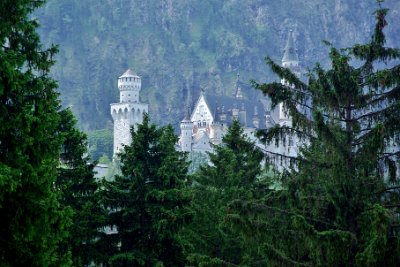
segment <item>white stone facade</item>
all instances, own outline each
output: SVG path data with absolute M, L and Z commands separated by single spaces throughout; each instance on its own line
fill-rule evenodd
M 227 133 L 228 127 L 233 120 L 239 120 L 244 128 L 244 133 L 271 158 L 276 159 L 275 167 L 280 170 L 289 166 L 291 157 L 296 157 L 298 153 L 298 149 L 301 144 L 294 134 L 287 136 L 285 141 L 281 140 L 267 145 L 262 144 L 255 136 L 256 131 L 260 129 L 267 129 L 276 125 L 292 127 L 292 120 L 285 109 L 282 103 L 278 104 L 274 110 L 269 110 L 269 105 L 265 98 L 259 101 L 250 103 L 244 99 L 238 80 L 236 86 L 236 92 L 233 98 L 228 101 L 225 99 L 207 99 L 202 91 L 192 111 L 191 117 L 187 115 L 180 125 L 181 133 L 178 145 L 183 152 L 211 152 L 213 149 L 211 144 L 217 145 L 221 143 L 223 136 Z M 282 66 L 291 69 L 292 72 L 299 76 L 300 72 L 299 62 L 292 34 L 290 31 L 285 49 L 285 53 L 282 59 Z M 214 102 L 218 102 L 218 106 L 211 106 Z M 254 109 L 253 113 L 249 114 L 250 108 Z M 283 79 L 281 84 L 288 84 Z M 220 103 L 228 104 L 230 101 L 230 106 L 225 105 Z M 262 102 L 261 107 L 258 102 Z M 279 155 L 285 155 L 281 158 Z
M 120 152 L 124 145 L 129 145 L 131 142 L 131 137 L 130 128 L 135 126 L 137 124 L 142 122 L 144 113 L 148 113 L 148 104 L 140 103 L 141 78 L 128 69 L 123 75 L 118 78 L 118 88 L 120 92 L 120 102 L 111 104 L 111 113 L 114 123 L 114 144 L 113 155 L 114 157 Z

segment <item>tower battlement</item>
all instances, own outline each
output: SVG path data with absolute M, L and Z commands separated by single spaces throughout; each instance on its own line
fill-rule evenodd
M 128 69 L 125 73 L 118 78 L 118 88 L 120 92 L 120 103 L 138 103 L 140 102 L 139 95 L 141 88 L 141 78 L 132 71 L 133 70 Z

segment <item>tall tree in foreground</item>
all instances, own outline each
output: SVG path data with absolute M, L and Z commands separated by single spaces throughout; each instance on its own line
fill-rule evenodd
M 175 150 L 175 145 L 178 140 L 174 134 L 171 126 L 157 128 L 149 123 L 149 117 L 145 114 L 143 123 L 138 125 L 136 130 L 131 129 L 132 139 L 132 144 L 126 147 L 120 155 L 122 175 L 117 175 L 114 181 L 104 181 L 104 187 L 102 199 L 102 205 L 109 210 L 109 219 L 106 224 L 107 228 L 100 242 L 105 252 L 105 264 L 112 266 L 184 266 L 184 258 L 182 245 L 178 233 L 191 217 L 188 211 L 189 198 L 184 186 L 188 169 L 188 163 L 183 154 Z
M 256 199 L 258 178 L 262 170 L 261 162 L 264 156 L 244 134 L 239 121 L 234 121 L 223 138 L 221 145 L 214 147 L 214 152 L 209 154 L 211 164 L 201 166 L 199 171 L 193 175 L 193 199 L 192 208 L 194 212 L 193 222 L 185 231 L 185 237 L 188 241 L 190 254 L 189 258 L 191 263 L 202 266 L 229 266 L 229 264 L 243 264 L 245 256 L 251 248 L 250 243 L 246 243 L 242 236 L 232 230 L 226 222 L 226 215 L 228 211 L 228 205 L 231 201 L 240 197 L 247 199 Z
M 61 140 L 58 130 L 60 119 L 58 112 L 59 106 L 58 95 L 55 90 L 57 86 L 56 82 L 49 77 L 50 67 L 54 64 L 53 57 L 57 50 L 55 46 L 47 50 L 42 49 L 37 31 L 38 23 L 31 19 L 31 13 L 45 1 L 31 0 L 1 0 L 0 5 L 0 262 L 2 266 L 47 266 L 68 264 L 68 258 L 57 257 L 57 246 L 66 234 L 65 230 L 69 220 L 64 211 L 60 209 L 57 199 L 54 183 L 57 176 L 57 170 Z
M 60 111 L 61 120 L 59 130 L 63 138 L 63 143 L 62 152 L 60 156 L 61 163 L 58 169 L 58 175 L 56 183 L 57 188 L 61 191 L 60 204 L 72 210 L 72 224 L 69 228 L 69 236 L 60 247 L 59 250 L 62 253 L 70 252 L 74 266 L 86 266 L 95 261 L 99 258 L 96 242 L 99 237 L 98 229 L 105 218 L 106 214 L 104 214 L 98 202 L 98 184 L 94 176 L 94 163 L 90 163 L 87 154 L 87 140 L 86 135 L 76 128 L 76 121 L 72 113 L 69 109 Z
M 270 193 L 262 202 L 237 201 L 232 206 L 242 220 L 240 224 L 244 233 L 257 229 L 260 240 L 260 247 L 265 250 L 265 262 L 271 264 L 345 266 L 393 266 L 400 261 L 400 251 L 398 231 L 400 206 L 398 167 L 400 120 L 400 65 L 396 65 L 400 56 L 399 49 L 385 47 L 384 29 L 387 24 L 385 18 L 388 10 L 381 8 L 375 12 L 376 20 L 375 30 L 369 43 L 342 49 L 330 48 L 331 69 L 325 70 L 318 65 L 309 73 L 309 83 L 305 84 L 287 69 L 280 67 L 268 58 L 267 63 L 279 77 L 286 80 L 289 84 L 283 85 L 279 83 L 261 84 L 254 83 L 255 87 L 271 98 L 274 106 L 282 102 L 293 120 L 293 128 L 277 128 L 261 133 L 262 138 L 268 142 L 283 133 L 297 133 L 307 140 L 309 146 L 302 149 L 297 161 L 297 167 L 288 174 L 283 183 L 284 190 Z

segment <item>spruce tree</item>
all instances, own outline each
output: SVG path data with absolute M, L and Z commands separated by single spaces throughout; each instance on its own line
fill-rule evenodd
M 72 113 L 69 109 L 60 111 L 61 122 L 59 128 L 60 133 L 62 133 L 63 141 L 62 151 L 60 157 L 61 164 L 58 170 L 58 175 L 56 185 L 59 189 L 61 193 L 60 204 L 65 207 L 71 209 L 73 213 L 72 220 L 72 224 L 69 228 L 69 236 L 58 250 L 62 253 L 70 252 L 74 266 L 86 266 L 92 262 L 96 262 L 99 257 L 96 246 L 96 242 L 99 237 L 98 229 L 104 220 L 106 215 L 99 206 L 98 199 L 98 184 L 94 176 L 94 171 L 95 163 L 90 163 L 87 153 L 87 140 L 86 135 L 76 128 L 76 121 Z
M 150 124 L 148 115 L 144 115 L 143 123 L 138 125 L 136 130 L 131 129 L 132 139 L 132 144 L 124 147 L 124 151 L 120 154 L 121 170 L 122 174 L 116 176 L 112 182 L 104 181 L 102 195 L 102 204 L 109 212 L 109 216 L 103 236 L 99 242 L 103 248 L 105 257 L 104 262 L 111 266 L 184 266 L 185 259 L 181 240 L 178 234 L 182 227 L 186 225 L 190 219 L 190 215 L 188 211 L 189 197 L 184 187 L 188 168 L 188 164 L 183 153 L 176 151 L 175 146 L 177 139 L 171 126 L 158 128 L 154 125 Z
M 57 256 L 57 246 L 66 234 L 66 229 L 69 219 L 65 211 L 59 206 L 57 198 L 58 194 L 54 187 L 59 161 L 59 153 L 62 139 L 58 131 L 60 119 L 58 112 L 60 106 L 56 89 L 57 85 L 55 81 L 49 77 L 49 71 L 54 62 L 53 58 L 58 49 L 53 46 L 46 50 L 41 47 L 39 36 L 36 32 L 39 23 L 31 17 L 32 12 L 42 5 L 45 1 L 31 0 L 1 0 L 0 5 L 0 262 L 1 266 L 59 266 L 70 263 L 65 255 Z
M 301 149 L 296 166 L 282 180 L 284 190 L 269 193 L 262 202 L 236 201 L 233 214 L 241 218 L 239 225 L 245 234 L 256 228 L 261 248 L 264 252 L 264 264 L 280 265 L 367 266 L 393 266 L 399 262 L 400 249 L 397 231 L 399 223 L 399 186 L 398 167 L 400 123 L 400 65 L 396 65 L 400 56 L 400 50 L 385 46 L 386 9 L 380 8 L 376 12 L 376 25 L 371 40 L 366 44 L 358 44 L 346 49 L 337 49 L 327 43 L 330 48 L 331 69 L 325 70 L 319 64 L 308 73 L 309 81 L 304 83 L 287 69 L 281 67 L 268 58 L 267 63 L 280 78 L 286 80 L 287 84 L 274 83 L 266 84 L 254 83 L 255 87 L 271 98 L 273 106 L 282 102 L 293 120 L 293 128 L 277 127 L 260 133 L 261 138 L 268 142 L 285 134 L 298 134 L 307 145 Z
M 241 235 L 238 235 L 226 222 L 226 216 L 228 212 L 228 204 L 232 201 L 240 197 L 246 199 L 253 199 L 257 197 L 257 186 L 258 182 L 257 178 L 261 173 L 262 169 L 261 162 L 263 158 L 262 152 L 244 135 L 243 130 L 238 121 L 234 121 L 228 130 L 227 134 L 223 137 L 222 144 L 214 147 L 214 152 L 209 154 L 210 164 L 201 166 L 199 172 L 193 175 L 193 200 L 192 207 L 194 214 L 194 218 L 192 223 L 185 232 L 185 236 L 188 241 L 189 258 L 192 263 L 203 266 L 227 266 L 230 264 L 239 264 L 243 263 L 245 255 L 250 248 Z

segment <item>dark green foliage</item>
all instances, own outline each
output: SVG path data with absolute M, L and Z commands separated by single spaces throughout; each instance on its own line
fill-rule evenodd
M 192 208 L 195 214 L 193 222 L 185 231 L 184 236 L 188 243 L 189 257 L 190 262 L 203 266 L 226 266 L 243 263 L 246 254 L 252 249 L 246 241 L 226 223 L 226 216 L 228 212 L 228 204 L 233 200 L 240 197 L 247 199 L 253 199 L 257 197 L 257 190 L 256 186 L 258 183 L 257 177 L 261 172 L 261 162 L 263 155 L 248 138 L 244 136 L 243 131 L 238 121 L 235 121 L 224 137 L 221 145 L 214 147 L 215 153 L 209 153 L 211 164 L 202 166 L 198 173 L 194 174 L 193 180 L 193 203 Z
M 88 139 L 89 151 L 90 155 L 93 160 L 98 160 L 103 157 L 105 156 L 110 159 L 112 158 L 113 150 L 113 133 L 111 130 L 105 129 L 101 129 L 103 130 L 98 130 L 89 132 L 88 135 Z
M 71 253 L 74 266 L 85 266 L 94 261 L 99 257 L 95 242 L 99 235 L 98 230 L 100 224 L 104 219 L 105 215 L 100 208 L 97 195 L 98 188 L 98 184 L 95 179 L 93 170 L 95 165 L 89 162 L 87 154 L 87 144 L 86 135 L 76 128 L 76 121 L 69 109 L 60 112 L 61 120 L 59 131 L 63 134 L 63 146 L 61 156 L 60 154 L 61 165 L 58 169 L 58 177 L 56 183 L 57 188 L 62 192 L 60 204 L 71 209 L 73 213 L 72 224 L 69 229 L 69 238 L 60 246 L 60 251 L 64 253 L 70 251 Z
M 271 97 L 273 106 L 282 102 L 292 118 L 294 131 L 301 134 L 308 146 L 302 149 L 295 168 L 283 178 L 282 183 L 284 190 L 272 192 L 265 197 L 263 201 L 237 201 L 231 206 L 234 210 L 231 216 L 239 219 L 237 225 L 248 237 L 255 228 L 261 246 L 264 250 L 264 261 L 272 265 L 369 266 L 392 266 L 399 262 L 400 248 L 399 237 L 395 230 L 399 224 L 399 195 L 398 188 L 392 184 L 399 184 L 398 167 L 400 123 L 400 77 L 398 61 L 392 61 L 400 58 L 400 50 L 385 47 L 385 38 L 383 30 L 386 25 L 386 9 L 378 9 L 376 13 L 376 28 L 369 43 L 339 50 L 330 46 L 331 69 L 327 70 L 318 65 L 308 74 L 309 80 L 308 84 L 304 83 L 288 70 L 267 59 L 267 63 L 279 77 L 288 81 L 289 86 L 276 83 L 268 84 L 254 84 L 256 88 Z M 283 133 L 294 132 L 288 127 L 259 133 L 266 142 Z
M 102 193 L 102 205 L 109 210 L 109 217 L 106 225 L 117 232 L 105 233 L 100 241 L 104 249 L 105 263 L 111 266 L 162 266 L 183 266 L 185 261 L 180 238 L 178 234 L 182 227 L 187 224 L 191 217 L 187 207 L 190 199 L 184 188 L 188 165 L 183 154 L 174 150 L 177 139 L 171 126 L 158 128 L 154 125 L 150 125 L 148 116 L 146 114 L 142 124 L 138 125 L 136 131 L 131 130 L 132 138 L 132 144 L 126 147 L 120 155 L 122 175 L 117 175 L 114 181 L 104 181 L 104 189 Z
M 57 83 L 49 77 L 50 68 L 54 64 L 53 57 L 57 50 L 54 46 L 48 49 L 42 49 L 39 38 L 36 32 L 38 25 L 36 21 L 31 19 L 31 13 L 45 2 L 34 0 L 1 0 L 0 5 L 0 215 L 0 266 L 56 266 L 69 265 L 68 255 L 57 256 L 57 246 L 66 235 L 66 227 L 70 222 L 68 214 L 58 203 L 58 194 L 54 189 L 54 184 L 57 174 L 57 167 L 59 163 L 59 153 L 62 141 L 58 127 L 60 120 L 58 95 L 56 91 Z

